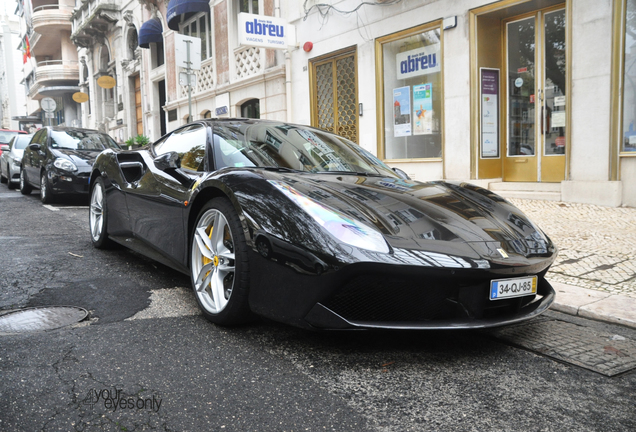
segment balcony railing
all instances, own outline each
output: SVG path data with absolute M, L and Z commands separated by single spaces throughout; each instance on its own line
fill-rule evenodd
M 48 26 L 52 30 L 65 28 L 70 30 L 72 24 L 71 19 L 73 11 L 73 7 L 64 5 L 45 5 L 34 8 L 32 18 L 32 25 L 35 32 L 44 33 Z
M 49 60 L 38 62 L 35 74 L 36 85 L 38 84 L 42 85 L 48 82 L 59 81 L 70 81 L 79 82 L 79 61 L 57 60 Z

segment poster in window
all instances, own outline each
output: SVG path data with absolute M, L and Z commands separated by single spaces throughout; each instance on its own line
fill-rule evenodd
M 432 93 L 432 83 L 427 83 L 425 84 L 413 86 L 413 115 L 414 119 L 413 130 L 413 135 L 418 135 L 433 134 L 433 116 Z
M 393 98 L 394 102 L 393 106 L 394 110 L 393 117 L 394 115 L 394 137 L 399 137 L 410 136 L 412 133 L 411 127 L 410 104 L 410 86 L 393 89 Z
M 499 152 L 499 69 L 481 69 L 481 158 L 499 158 Z

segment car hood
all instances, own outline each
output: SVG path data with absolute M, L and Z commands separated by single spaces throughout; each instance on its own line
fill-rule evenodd
M 421 182 L 391 178 L 330 174 L 300 174 L 293 173 L 276 175 L 269 173 L 280 181 L 324 206 L 376 228 L 394 248 L 430 250 L 432 246 L 441 242 L 469 244 L 483 257 L 505 258 L 506 253 L 526 256 L 551 255 L 555 250 L 549 239 L 519 209 L 492 192 L 466 183 L 432 182 Z
M 90 150 L 83 150 L 61 149 L 54 149 L 53 152 L 57 157 L 64 157 L 71 160 L 77 167 L 89 167 L 93 165 L 97 157 L 100 153 L 100 151 Z

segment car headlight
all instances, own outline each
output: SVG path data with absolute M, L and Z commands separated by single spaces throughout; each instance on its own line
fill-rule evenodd
M 21 165 L 21 160 L 19 159 L 13 159 L 12 162 L 13 166 L 17 168 L 19 168 Z
M 76 171 L 77 171 L 77 168 L 75 164 L 67 159 L 63 158 L 56 158 L 53 165 L 57 168 L 63 170 L 71 172 Z
M 389 248 L 384 238 L 380 232 L 333 209 L 327 207 L 303 195 L 288 185 L 275 181 L 269 182 L 288 197 L 306 212 L 319 224 L 326 230 L 340 241 L 359 248 L 385 253 L 389 253 Z

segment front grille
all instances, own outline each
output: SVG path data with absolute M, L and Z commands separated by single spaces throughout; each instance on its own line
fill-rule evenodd
M 323 304 L 328 308 L 350 322 L 409 322 L 450 319 L 455 318 L 494 318 L 516 313 L 523 305 L 531 301 L 533 296 L 493 301 L 489 301 L 489 281 L 476 284 L 460 283 L 451 279 L 428 279 L 424 277 L 417 279 L 408 279 L 389 277 L 382 275 L 367 275 L 354 278 L 347 283 Z

